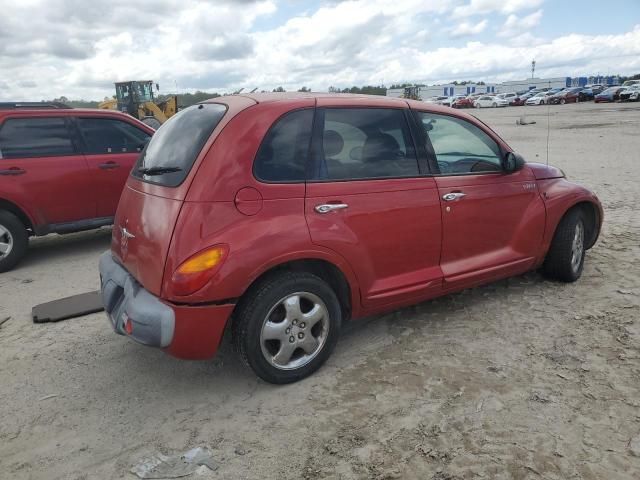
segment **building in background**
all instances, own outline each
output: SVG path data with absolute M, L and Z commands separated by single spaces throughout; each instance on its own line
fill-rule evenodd
M 443 96 L 468 95 L 474 93 L 498 93 L 498 87 L 494 84 L 477 84 L 473 83 L 464 85 L 448 84 L 429 86 L 422 86 L 418 88 L 418 96 L 424 100 L 432 97 Z M 396 89 L 387 89 L 387 96 L 396 97 L 401 97 L 405 91 L 401 88 Z
M 478 84 L 474 83 L 462 85 L 451 84 L 447 84 L 428 86 L 422 86 L 418 88 L 420 98 L 426 100 L 433 97 L 442 96 L 468 95 L 474 93 L 498 93 L 521 92 L 530 90 L 536 88 L 560 88 L 580 86 L 591 84 L 614 85 L 620 84 L 619 76 L 601 76 L 580 77 L 531 78 L 522 80 L 508 81 L 496 84 Z M 405 93 L 403 88 L 387 89 L 386 96 L 396 97 L 400 97 Z

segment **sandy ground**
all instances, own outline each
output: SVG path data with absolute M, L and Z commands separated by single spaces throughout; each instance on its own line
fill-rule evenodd
M 640 443 L 640 118 L 640 105 L 596 105 L 592 103 L 551 107 L 550 162 L 564 169 L 569 178 L 593 188 L 606 206 L 605 226 L 598 245 L 588 252 L 582 280 L 570 285 L 551 283 L 532 273 L 349 325 L 328 364 L 312 377 L 292 386 L 276 387 L 261 382 L 241 364 L 228 345 L 214 361 L 181 362 L 113 334 L 102 313 L 54 324 L 33 325 L 29 313 L 34 304 L 98 288 L 97 258 L 109 246 L 109 230 L 35 240 L 29 258 L 13 272 L 0 274 L 0 318 L 12 316 L 0 329 L 0 479 L 55 479 L 132 478 L 130 468 L 151 452 L 175 453 L 201 444 L 212 447 L 219 468 L 199 478 L 228 479 L 556 479 L 640 479 Z M 546 160 L 546 107 L 516 107 L 475 112 L 529 160 Z M 515 126 L 523 112 L 538 123 L 528 126 Z

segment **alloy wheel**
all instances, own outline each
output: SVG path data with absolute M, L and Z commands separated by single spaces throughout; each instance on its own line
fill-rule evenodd
M 312 361 L 322 350 L 327 339 L 330 325 L 328 309 L 322 300 L 317 296 L 309 292 L 295 292 L 281 299 L 271 308 L 264 320 L 260 335 L 260 343 L 263 356 L 273 367 L 283 370 L 292 370 L 300 368 Z
M 576 272 L 579 270 L 583 255 L 584 251 L 584 226 L 582 220 L 579 220 L 576 224 L 572 243 L 571 256 L 571 266 L 574 272 Z
M 7 257 L 11 252 L 13 248 L 13 237 L 8 229 L 1 225 L 0 226 L 0 259 Z

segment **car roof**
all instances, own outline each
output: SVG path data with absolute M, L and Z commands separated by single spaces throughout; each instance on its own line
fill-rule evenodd
M 128 116 L 127 114 L 119 111 L 118 110 L 90 108 L 75 108 L 71 107 L 63 108 L 50 108 L 24 107 L 19 107 L 17 108 L 0 108 L 0 115 L 9 115 L 13 116 L 18 115 L 23 115 L 27 116 L 36 115 L 46 115 L 53 116 L 68 115 L 72 116 L 89 115 L 124 116 Z
M 254 104 L 274 103 L 278 102 L 289 103 L 293 106 L 297 103 L 307 103 L 311 99 L 315 99 L 318 106 L 384 107 L 391 108 L 411 108 L 431 111 L 435 113 L 451 113 L 451 108 L 416 100 L 378 95 L 372 95 L 333 93 L 295 92 L 279 92 L 275 93 L 254 93 L 223 96 L 206 100 L 201 103 L 222 103 L 232 106 L 237 106 L 241 104 L 245 104 L 247 99 L 253 100 Z

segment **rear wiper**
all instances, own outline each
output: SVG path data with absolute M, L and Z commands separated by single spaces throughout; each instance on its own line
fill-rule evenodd
M 161 175 L 167 173 L 177 172 L 183 169 L 179 167 L 174 167 L 169 166 L 165 167 L 141 167 L 136 170 L 144 175 L 150 176 L 157 175 Z

